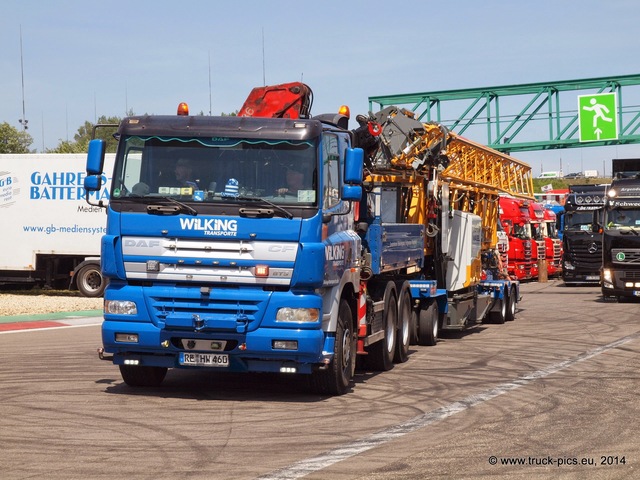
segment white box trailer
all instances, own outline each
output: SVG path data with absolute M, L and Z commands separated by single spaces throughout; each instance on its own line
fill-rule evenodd
M 106 217 L 104 208 L 89 206 L 85 200 L 84 180 L 85 174 L 86 154 L 1 154 L 0 159 L 0 217 L 2 221 L 2 246 L 0 250 L 0 284 L 41 286 L 47 288 L 76 288 L 85 296 L 101 296 L 105 286 L 100 271 L 100 252 L 101 238 L 106 230 Z M 111 172 L 104 176 L 102 191 L 92 194 L 91 198 L 108 203 Z M 105 172 L 113 171 L 114 153 L 106 157 Z

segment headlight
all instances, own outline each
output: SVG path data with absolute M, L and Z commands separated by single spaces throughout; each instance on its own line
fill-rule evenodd
M 110 314 L 127 315 L 137 315 L 137 307 L 135 303 L 131 301 L 113 300 L 104 300 L 104 313 Z
M 572 264 L 572 263 L 568 261 L 564 261 L 563 266 L 564 269 L 569 270 L 575 270 L 575 268 Z
M 603 280 L 607 282 L 612 282 L 612 275 L 611 270 L 607 269 L 604 269 L 603 272 Z
M 315 308 L 295 308 L 285 307 L 279 309 L 276 314 L 276 322 L 310 323 L 317 322 L 319 318 L 319 309 Z

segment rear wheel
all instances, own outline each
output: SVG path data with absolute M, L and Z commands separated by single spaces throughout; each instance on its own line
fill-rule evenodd
M 368 366 L 373 370 L 378 371 L 385 371 L 390 370 L 393 366 L 393 361 L 395 352 L 397 320 L 398 309 L 396 300 L 395 285 L 390 281 L 385 288 L 384 299 L 383 324 L 384 334 L 384 338 L 370 346 L 368 351 L 367 362 Z
M 432 346 L 437 343 L 439 328 L 439 311 L 437 303 L 434 301 L 425 308 L 421 309 L 419 315 L 419 325 L 418 344 L 424 346 Z
M 133 387 L 157 387 L 162 383 L 167 373 L 168 368 L 162 367 L 141 366 L 121 365 L 119 367 L 123 379 L 126 384 Z
M 411 313 L 410 326 L 410 344 L 415 345 L 419 344 L 419 325 L 418 314 L 416 310 L 412 309 Z
M 508 300 L 508 305 L 506 313 L 506 320 L 511 321 L 515 320 L 515 317 L 518 299 L 517 298 L 516 289 L 512 286 L 509 291 Z
M 316 392 L 322 394 L 341 395 L 347 392 L 354 374 L 355 368 L 356 345 L 357 337 L 355 333 L 352 312 L 347 300 L 341 299 L 337 321 L 333 360 L 325 370 L 317 370 L 311 375 L 310 382 L 311 388 Z
M 396 346 L 394 360 L 397 363 L 402 363 L 407 361 L 411 335 L 412 308 L 411 307 L 411 296 L 408 282 L 404 282 L 399 295 L 398 306 L 398 326 L 396 334 Z

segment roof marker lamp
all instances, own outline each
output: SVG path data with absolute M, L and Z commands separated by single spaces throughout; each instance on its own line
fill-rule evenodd
M 347 117 L 348 118 L 350 118 L 350 110 L 348 106 L 347 105 L 343 105 L 341 106 L 340 107 L 338 113 Z
M 189 114 L 189 108 L 187 103 L 183 102 L 182 102 L 178 105 L 177 114 L 177 115 L 182 116 L 188 116 Z

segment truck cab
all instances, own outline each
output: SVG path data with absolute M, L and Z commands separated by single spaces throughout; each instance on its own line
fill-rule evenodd
M 358 307 L 360 237 L 354 231 L 354 209 L 351 202 L 361 200 L 363 151 L 352 147 L 350 133 L 337 125 L 313 119 L 183 116 L 179 115 L 128 117 L 121 123 L 107 215 L 107 233 L 102 239 L 102 272 L 110 281 L 105 293 L 102 355 L 117 364 L 128 385 L 158 385 L 169 368 L 207 367 L 227 371 L 279 372 L 309 374 L 320 391 L 344 394 L 355 370 L 355 313 Z M 89 192 L 101 189 L 105 142 L 93 139 L 89 149 L 85 187 Z M 295 187 L 288 182 L 294 170 L 299 181 Z
M 533 268 L 533 243 L 528 202 L 517 198 L 506 196 L 500 196 L 499 202 L 500 208 L 500 221 L 509 238 L 509 250 L 508 263 L 507 267 L 509 274 L 514 276 L 519 280 L 529 280 L 533 278 L 532 272 Z
M 606 200 L 601 227 L 602 231 L 602 294 L 605 299 L 609 298 L 640 297 L 640 180 L 636 178 L 620 178 L 612 181 Z
M 554 211 L 550 209 L 544 208 L 545 247 L 547 263 L 548 275 L 552 277 L 557 277 L 561 275 L 562 269 L 562 242 L 559 237 L 557 227 L 557 217 Z
M 601 225 L 606 192 L 610 185 L 572 185 L 564 206 L 565 212 L 563 216 L 563 257 L 562 280 L 568 285 L 587 283 L 596 284 L 600 282 L 600 270 L 602 266 L 602 236 L 596 225 Z

